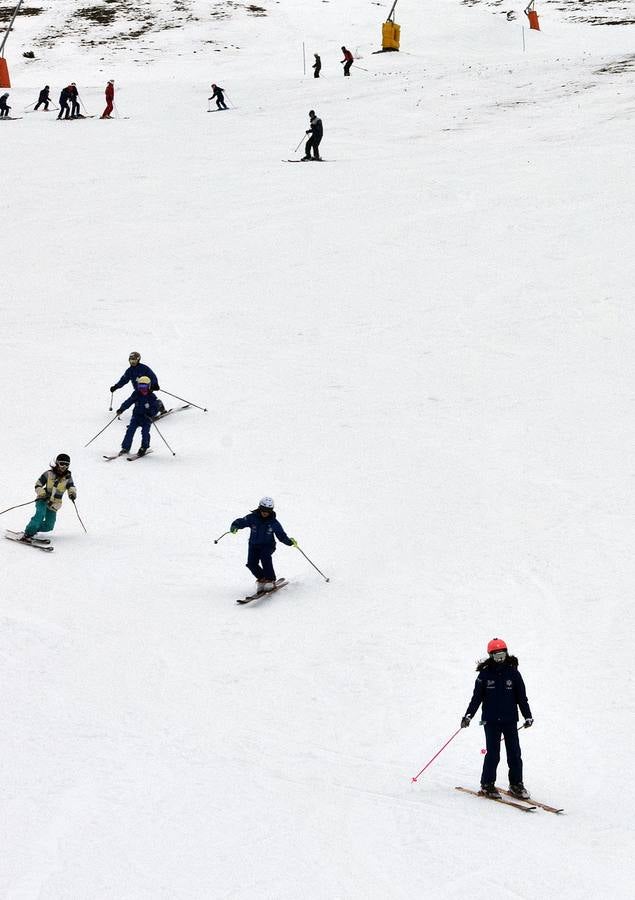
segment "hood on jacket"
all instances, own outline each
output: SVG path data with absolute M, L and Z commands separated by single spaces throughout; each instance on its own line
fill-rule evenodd
M 496 668 L 499 666 L 504 666 L 508 665 L 514 668 L 518 668 L 519 662 L 516 656 L 508 654 L 507 658 L 504 663 L 497 663 L 488 657 L 481 660 L 477 663 L 476 671 L 480 672 L 488 668 Z

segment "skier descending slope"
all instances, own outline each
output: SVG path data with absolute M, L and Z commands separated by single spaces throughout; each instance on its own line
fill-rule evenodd
M 135 393 L 125 401 L 117 411 L 117 415 L 121 415 L 126 409 L 134 404 L 134 407 L 130 423 L 126 431 L 122 444 L 122 448 L 119 455 L 123 455 L 130 452 L 135 431 L 140 427 L 142 435 L 140 448 L 137 456 L 144 456 L 150 447 L 150 429 L 153 419 L 158 413 L 158 400 L 151 391 L 151 379 L 147 376 L 142 376 L 138 379 Z
M 524 727 L 531 727 L 533 720 L 522 676 L 518 670 L 518 659 L 508 654 L 506 643 L 497 637 L 487 643 L 488 657 L 477 665 L 478 676 L 476 680 L 473 695 L 461 723 L 462 728 L 468 727 L 472 718 L 482 703 L 482 717 L 486 738 L 486 752 L 481 779 L 481 792 L 487 796 L 496 799 L 501 799 L 501 795 L 495 786 L 496 774 L 500 756 L 501 735 L 504 737 L 509 771 L 510 792 L 518 798 L 526 799 L 530 796 L 523 785 L 522 762 L 517 726 L 519 708 L 525 719 Z
M 272 556 L 276 548 L 276 538 L 288 546 L 297 546 L 297 541 L 287 536 L 274 511 L 274 500 L 267 496 L 261 499 L 258 508 L 253 510 L 244 517 L 235 519 L 230 526 L 231 533 L 235 534 L 241 529 L 250 528 L 248 551 L 247 567 L 256 579 L 256 593 L 272 591 L 275 587 L 276 577 L 272 561 Z
M 310 127 L 306 130 L 306 134 L 310 136 L 305 146 L 305 155 L 301 161 L 308 161 L 313 158 L 316 161 L 321 161 L 319 153 L 319 148 L 323 135 L 323 125 L 322 121 L 316 114 L 314 110 L 310 110 L 309 114 L 310 122 Z
M 136 388 L 137 380 L 144 376 L 150 378 L 150 391 L 155 392 L 160 390 L 157 376 L 149 366 L 141 362 L 141 355 L 136 351 L 132 351 L 129 356 L 129 366 L 117 382 L 110 387 L 111 394 L 130 382 L 133 388 Z M 165 407 L 161 400 L 157 400 L 159 407 L 159 413 L 165 412 Z M 130 397 L 134 399 L 134 393 Z
M 19 539 L 27 543 L 39 532 L 53 531 L 55 525 L 57 512 L 61 507 L 64 493 L 68 492 L 69 498 L 74 501 L 77 496 L 77 492 L 70 469 L 70 458 L 68 454 L 59 453 L 50 469 L 46 471 L 40 476 L 35 485 L 36 495 L 36 510 Z

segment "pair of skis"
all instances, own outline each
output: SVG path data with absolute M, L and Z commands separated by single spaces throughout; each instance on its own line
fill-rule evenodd
M 267 591 L 264 590 L 260 590 L 251 595 L 247 595 L 244 599 L 240 599 L 236 602 L 241 605 L 244 605 L 252 601 L 262 597 L 271 595 L 288 584 L 289 582 L 283 578 L 277 579 L 273 588 Z
M 141 458 L 147 456 L 153 452 L 151 448 L 148 448 L 145 453 L 146 454 L 139 455 L 139 453 L 129 453 L 127 454 L 119 453 L 111 455 L 103 455 L 103 460 L 111 461 L 116 459 L 121 458 L 125 455 L 126 461 L 134 461 Z
M 33 538 L 28 541 L 21 540 L 22 532 L 16 532 L 7 529 L 4 536 L 8 539 L 21 544 L 25 546 L 29 546 L 44 552 L 53 552 L 54 549 L 51 545 L 50 539 L 44 538 Z
M 552 806 L 530 798 L 523 800 L 517 797 L 510 791 L 500 788 L 496 788 L 502 796 L 499 798 L 489 796 L 481 791 L 477 791 L 459 786 L 455 789 L 475 796 L 491 800 L 517 809 L 526 812 L 532 812 L 539 808 L 545 811 L 557 814 L 562 813 L 563 809 Z

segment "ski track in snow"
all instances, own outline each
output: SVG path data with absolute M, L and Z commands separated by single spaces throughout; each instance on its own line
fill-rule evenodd
M 186 4 L 184 29 L 146 31 L 134 45 L 103 25 L 82 31 L 82 39 L 112 42 L 80 48 L 64 22 L 75 6 L 42 2 L 43 15 L 19 19 L 7 46 L 17 116 L 47 82 L 55 103 L 62 84 L 76 80 L 87 111 L 100 115 L 106 79 L 115 77 L 121 121 L 58 124 L 52 114 L 30 115 L 2 131 L 3 205 L 2 374 L 6 504 L 24 501 L 51 456 L 70 452 L 85 536 L 67 500 L 58 517 L 52 554 L 28 554 L 2 541 L 4 589 L 0 605 L 0 672 L 3 694 L 0 896 L 8 898 L 444 898 L 630 898 L 631 805 L 623 787 L 633 739 L 631 549 L 633 279 L 632 70 L 617 71 L 630 52 L 630 30 L 568 23 L 552 3 L 544 6 L 541 34 L 530 34 L 487 8 L 448 3 L 424 13 L 397 5 L 404 53 L 375 56 L 384 9 L 355 0 L 348 10 L 310 0 L 298 8 L 284 1 L 256 17 L 238 6 L 211 20 L 201 4 Z M 410 779 L 456 729 L 473 688 L 475 660 L 496 633 L 519 655 L 536 724 L 521 734 L 526 783 L 538 799 L 565 807 L 565 816 L 524 815 L 455 792 L 454 785 L 478 786 L 485 737 L 476 724 L 456 738 L 415 785 Z M 137 348 L 166 389 L 206 407 L 158 424 L 177 456 L 172 457 L 153 428 L 151 460 L 134 468 L 101 460 L 121 443 L 128 415 L 84 448 L 110 417 L 107 391 Z M 234 601 L 252 589 L 244 532 L 212 542 L 266 492 L 274 496 L 282 525 L 331 580 L 327 585 L 297 552 L 280 545 L 273 561 L 290 584 L 272 597 L 239 608 Z M 311 107 L 325 120 L 324 167 L 283 165 L 302 136 Z M 210 82 L 222 83 L 236 108 L 229 117 L 206 116 Z M 323 79 L 302 78 L 301 41 L 323 56 Z M 360 55 L 351 79 L 342 79 L 338 63 L 342 42 Z M 28 517 L 19 509 L 3 517 L 3 527 L 21 529 Z M 64 32 L 50 48 L 37 41 L 47 28 Z M 171 8 L 153 1 L 147 13 L 164 22 Z

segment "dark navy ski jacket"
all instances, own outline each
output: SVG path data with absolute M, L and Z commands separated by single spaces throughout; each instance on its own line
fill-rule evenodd
M 518 668 L 518 659 L 510 655 L 505 662 L 500 664 L 488 659 L 477 667 L 479 673 L 475 683 L 473 695 L 465 714 L 473 717 L 482 702 L 481 717 L 483 724 L 510 723 L 519 721 L 518 707 L 525 719 L 532 717 L 523 680 Z
M 118 412 L 122 412 L 129 408 L 133 404 L 132 418 L 140 423 L 149 418 L 153 418 L 159 414 L 159 400 L 151 393 L 144 395 L 136 391 L 128 399 L 123 402 L 119 408 Z
M 235 519 L 229 528 L 234 529 L 250 528 L 249 547 L 270 548 L 272 553 L 276 547 L 275 537 L 287 546 L 292 546 L 292 542 L 278 521 L 274 512 L 266 518 L 262 517 L 256 509 L 244 517 Z
M 117 383 L 113 386 L 113 390 L 117 390 L 124 386 L 127 382 L 131 382 L 133 388 L 136 388 L 136 382 L 138 378 L 145 376 L 151 378 L 151 390 L 154 391 L 160 390 L 157 377 L 150 367 L 142 363 L 139 363 L 135 366 L 131 366 L 126 370 Z

